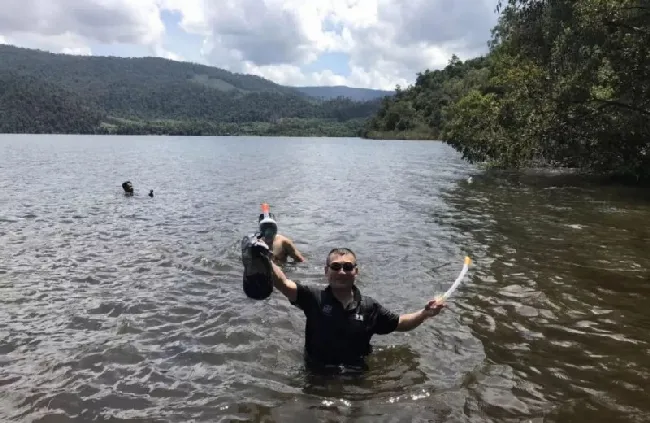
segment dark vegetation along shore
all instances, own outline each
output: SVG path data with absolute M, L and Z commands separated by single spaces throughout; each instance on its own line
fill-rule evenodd
M 357 136 L 366 120 L 377 111 L 385 91 L 356 89 L 347 87 L 305 87 L 295 88 L 279 85 L 257 76 L 232 73 L 218 68 L 157 58 L 131 58 L 80 56 L 57 54 L 0 44 L 0 133 L 37 133 L 159 135 L 283 135 L 310 136 Z
M 415 84 L 405 89 L 398 89 L 395 96 L 383 100 L 380 110 L 365 126 L 363 136 L 369 138 L 440 139 L 451 145 L 469 161 L 485 163 L 498 168 L 519 168 L 539 165 L 574 169 L 636 181 L 650 179 L 650 3 L 644 0 L 502 0 L 499 5 L 500 19 L 492 34 L 489 54 L 463 62 L 454 56 L 445 69 L 419 73 Z

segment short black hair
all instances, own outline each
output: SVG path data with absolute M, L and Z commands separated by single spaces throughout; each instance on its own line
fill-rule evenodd
M 330 263 L 330 259 L 333 254 L 339 255 L 340 256 L 348 254 L 352 255 L 355 259 L 356 262 L 356 255 L 351 249 L 347 248 L 333 248 L 328 254 L 326 260 L 326 264 L 328 267 Z

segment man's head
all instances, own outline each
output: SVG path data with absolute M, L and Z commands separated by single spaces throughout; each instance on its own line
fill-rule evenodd
M 131 194 L 135 191 L 134 190 L 132 183 L 130 181 L 126 181 L 122 183 L 122 187 L 125 192 L 126 193 Z
M 326 260 L 325 269 L 325 274 L 329 283 L 332 288 L 350 288 L 354 283 L 358 272 L 358 268 L 355 254 L 351 249 L 345 248 L 334 248 L 329 253 Z
M 267 240 L 273 240 L 278 231 L 277 223 L 274 218 L 274 215 L 269 213 L 266 217 L 265 214 L 260 214 L 259 219 L 259 230 L 261 235 Z

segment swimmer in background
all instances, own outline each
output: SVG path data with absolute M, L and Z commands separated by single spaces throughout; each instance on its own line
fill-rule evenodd
M 134 188 L 131 182 L 130 181 L 126 181 L 122 183 L 122 187 L 126 196 L 133 196 L 134 194 Z
M 124 191 L 124 195 L 130 197 L 135 195 L 134 190 L 133 184 L 129 181 L 126 181 L 122 183 L 122 187 Z M 152 188 L 149 192 L 148 196 L 152 198 L 154 197 L 154 193 Z
M 305 262 L 306 260 L 296 247 L 293 241 L 287 237 L 278 233 L 278 225 L 273 216 L 269 211 L 269 206 L 265 202 L 262 206 L 262 212 L 259 217 L 259 231 L 264 242 L 269 248 L 272 253 L 273 260 L 276 265 L 281 265 L 286 263 L 288 258 L 292 258 L 296 262 Z

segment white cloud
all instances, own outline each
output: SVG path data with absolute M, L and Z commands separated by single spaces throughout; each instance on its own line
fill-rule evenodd
M 153 51 L 155 55 L 155 56 L 177 61 L 185 61 L 185 59 L 180 55 L 176 53 L 169 51 L 163 47 L 159 44 L 153 46 Z
M 90 54 L 90 49 L 83 37 L 71 32 L 64 32 L 54 35 L 47 35 L 39 33 L 22 31 L 14 31 L 2 36 L 7 44 L 11 44 L 18 45 L 29 48 L 35 48 L 50 51 L 65 53 L 78 54 L 73 52 L 81 52 L 81 54 Z
M 296 86 L 319 85 L 348 85 L 351 79 L 336 74 L 330 70 L 323 70 L 325 71 L 307 73 L 303 72 L 300 67 L 293 65 L 285 65 L 287 64 L 260 67 L 250 64 L 248 61 L 240 72 L 259 75 L 282 84 L 290 84 Z
M 145 46 L 151 54 L 178 60 L 196 56 L 199 51 L 204 62 L 238 72 L 254 73 L 288 85 L 346 85 L 390 89 L 413 81 L 417 72 L 444 66 L 454 52 L 462 58 L 468 58 L 485 51 L 490 28 L 496 23 L 495 0 L 316 0 L 309 2 L 301 0 L 4 0 L 0 23 L 0 41 L 55 51 L 88 53 L 97 46 L 116 43 Z M 347 56 L 348 72 L 342 73 L 324 68 L 318 57 L 329 52 Z M 180 31 L 197 36 L 204 41 L 180 46 L 167 34 Z M 161 15 L 162 11 L 174 12 L 180 16 L 179 28 L 165 28 Z
M 490 29 L 497 20 L 493 10 L 496 0 L 331 0 L 323 0 L 311 3 L 300 0 L 242 0 L 236 3 L 231 1 L 197 3 L 168 0 L 175 3 L 174 8 L 184 16 L 184 29 L 206 36 L 203 52 L 206 62 L 235 71 L 253 73 L 287 84 L 340 84 L 391 89 L 397 84 L 406 85 L 415 78 L 416 73 L 427 68 L 438 68 L 445 65 L 453 53 L 466 58 L 482 53 L 485 49 Z M 314 62 L 322 53 L 343 53 L 348 55 L 350 74 L 344 77 L 328 71 L 305 73 L 300 69 Z
M 92 54 L 91 49 L 88 47 L 79 47 L 73 48 L 69 47 L 65 47 L 61 49 L 61 53 L 72 55 L 81 55 L 88 56 Z
M 182 18 L 180 25 L 184 31 L 205 35 L 209 34 L 209 28 L 206 26 L 207 22 L 205 18 L 206 10 L 205 6 L 208 0 L 158 0 L 157 3 L 161 10 L 165 10 L 177 12 L 181 14 Z
M 97 43 L 103 44 L 124 43 L 151 45 L 159 42 L 165 31 L 164 25 L 160 17 L 160 10 L 156 0 L 3 0 L 0 18 L 0 35 L 13 42 L 28 47 L 33 47 L 35 41 L 39 41 L 44 49 L 61 51 L 65 48 L 71 49 L 88 48 L 88 44 Z

